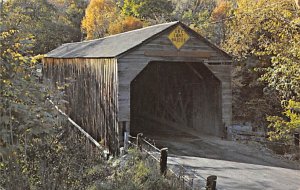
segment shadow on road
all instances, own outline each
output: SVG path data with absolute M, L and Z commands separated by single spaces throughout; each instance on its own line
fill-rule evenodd
M 279 167 L 293 169 L 300 169 L 300 167 L 298 163 L 283 159 L 279 159 L 279 156 L 275 155 L 270 151 L 266 149 L 264 149 L 258 143 L 256 146 L 243 144 L 238 142 L 233 141 L 223 140 L 217 137 L 209 136 L 204 136 L 196 133 L 192 134 L 190 132 L 174 131 L 173 130 L 172 134 L 165 134 L 161 133 L 160 135 L 150 135 L 149 137 L 155 140 L 156 144 L 159 148 L 167 147 L 169 150 L 169 155 L 180 156 L 184 159 L 184 156 L 205 158 L 219 160 L 229 161 L 241 163 L 245 163 L 266 166 Z

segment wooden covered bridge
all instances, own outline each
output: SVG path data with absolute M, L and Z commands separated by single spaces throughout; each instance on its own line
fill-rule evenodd
M 69 78 L 73 79 L 66 91 L 68 104 L 68 114 L 96 139 L 102 142 L 112 153 L 117 154 L 125 131 L 135 134 L 139 132 L 154 135 L 159 132 L 172 135 L 173 127 L 189 130 L 196 130 L 201 133 L 218 136 L 222 136 L 226 126 L 231 125 L 232 104 L 231 99 L 231 57 L 181 22 L 172 22 L 148 27 L 95 40 L 64 44 L 56 49 L 48 53 L 43 60 L 44 66 L 44 77 L 49 79 L 53 82 L 66 82 Z

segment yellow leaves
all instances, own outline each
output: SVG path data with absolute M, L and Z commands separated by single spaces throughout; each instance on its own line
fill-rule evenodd
M 282 15 L 286 18 L 290 18 L 294 15 L 293 14 L 290 10 L 285 10 L 287 9 L 283 10 L 282 11 Z
M 84 19 L 82 21 L 82 30 L 86 32 L 87 36 L 87 39 L 92 39 L 99 38 L 103 37 L 108 34 L 110 35 L 128 31 L 144 27 L 143 26 L 143 22 L 139 19 L 135 17 L 131 16 L 126 16 L 120 13 L 117 6 L 113 1 L 109 0 L 91 0 L 90 4 L 88 5 Z
M 268 134 L 270 135 L 270 140 L 287 140 L 292 136 L 290 136 L 293 131 L 300 128 L 300 102 L 292 101 L 294 100 L 289 100 L 287 106 L 285 106 L 285 110 L 282 114 L 289 120 L 276 116 L 270 116 L 266 119 L 271 123 L 268 127 L 272 129 Z
M 14 30 L 13 29 L 6 31 L 2 31 L 0 34 L 0 39 L 2 40 L 3 38 L 3 40 L 10 37 L 17 32 L 18 32 L 18 30 Z
M 32 76 L 28 74 L 24 76 L 24 79 L 28 81 L 29 81 L 31 77 Z M 27 95 L 29 94 L 24 94 Z
M 24 68 L 22 67 L 16 67 L 15 70 L 16 73 L 19 74 L 24 72 Z
M 42 58 L 45 56 L 43 55 L 39 54 L 37 55 L 33 57 L 32 56 L 31 63 L 35 64 L 42 60 Z
M 232 6 L 230 2 L 226 0 L 223 0 L 219 1 L 219 2 L 217 6 L 213 11 L 211 15 L 211 18 L 214 20 L 218 20 L 225 19 L 228 13 L 231 8 L 231 6 Z
M 295 0 L 295 3 L 298 9 L 300 9 L 300 0 Z
M 112 35 L 113 34 L 117 34 L 123 32 L 132 31 L 130 30 L 138 29 L 143 27 L 143 23 L 140 19 L 130 16 L 126 16 L 128 17 L 120 17 L 117 22 L 112 23 L 109 25 L 108 34 Z
M 5 165 L 4 164 L 3 162 L 0 162 L 0 169 L 3 169 Z
M 105 35 L 110 23 L 114 22 L 116 18 L 116 13 L 117 9 L 116 5 L 113 1 L 109 0 L 91 0 L 86 10 L 86 12 L 85 16 L 82 21 L 82 28 L 87 34 L 87 39 L 91 39 L 103 37 Z
M 293 20 L 297 21 L 298 16 L 294 10 L 293 6 L 290 1 L 264 0 L 249 1 L 247 0 L 237 0 L 237 7 L 234 11 L 234 18 L 226 23 L 227 25 L 229 33 L 224 47 L 233 54 L 241 58 L 244 53 L 249 54 L 253 54 L 257 56 L 266 55 L 273 55 L 283 51 L 288 52 L 285 47 L 289 47 L 290 43 L 294 41 L 294 35 L 298 33 L 293 24 Z M 241 46 L 237 48 L 236 46 Z
M 11 85 L 12 83 L 10 80 L 6 79 L 7 80 L 2 80 L 2 83 L 7 85 Z
M 9 32 L 2 32 L 1 35 L 2 38 L 8 38 L 6 37 L 10 36 Z

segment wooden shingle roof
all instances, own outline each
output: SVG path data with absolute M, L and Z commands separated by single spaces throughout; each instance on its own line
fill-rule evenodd
M 55 49 L 48 53 L 45 57 L 62 58 L 112 58 L 120 55 L 137 46 L 141 44 L 150 38 L 164 31 L 170 27 L 175 25 L 180 22 L 176 21 L 177 22 L 173 22 L 162 24 L 156 25 L 135 30 L 106 37 L 94 40 L 64 44 Z

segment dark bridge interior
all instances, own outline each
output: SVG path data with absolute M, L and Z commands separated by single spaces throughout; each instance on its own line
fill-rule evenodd
M 221 102 L 221 91 L 220 82 L 206 66 L 202 63 L 168 62 L 150 62 L 144 69 L 131 83 L 131 134 L 136 134 L 141 132 L 148 136 L 163 135 L 178 135 L 187 130 L 197 130 L 204 134 L 214 135 L 219 136 L 221 132 L 222 121 Z

